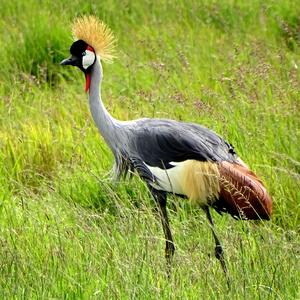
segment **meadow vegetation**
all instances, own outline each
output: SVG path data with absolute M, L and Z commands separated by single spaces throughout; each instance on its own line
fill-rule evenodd
M 300 260 L 300 190 L 300 117 L 300 6 L 297 0 L 156 1 L 64 1 L 11 0 L 1 2 L 0 21 L 0 299 L 299 299 Z M 230 291 L 219 264 L 214 257 L 214 243 L 204 213 L 184 200 L 174 197 L 169 198 L 170 219 L 177 249 L 172 276 L 167 279 L 164 256 L 164 241 L 160 221 L 154 213 L 154 204 L 144 184 L 135 175 L 132 181 L 124 180 L 118 186 L 110 182 L 110 172 L 113 161 L 112 155 L 92 122 L 84 89 L 84 77 L 77 69 L 60 67 L 59 62 L 68 55 L 72 41 L 70 25 L 75 16 L 91 13 L 97 15 L 111 27 L 118 40 L 118 57 L 113 64 L 105 64 L 102 93 L 106 106 L 115 117 L 124 120 L 145 117 L 171 118 L 199 123 L 213 129 L 233 144 L 239 154 L 264 181 L 274 201 L 274 215 L 270 222 L 237 222 L 230 217 L 213 214 L 219 236 L 224 246 L 232 284 Z

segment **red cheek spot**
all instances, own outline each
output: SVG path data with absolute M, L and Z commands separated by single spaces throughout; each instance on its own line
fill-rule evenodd
M 94 49 L 92 47 L 88 45 L 86 49 L 87 50 L 94 52 Z

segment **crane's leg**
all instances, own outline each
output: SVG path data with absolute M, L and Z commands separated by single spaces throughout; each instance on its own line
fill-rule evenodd
M 228 271 L 224 257 L 224 253 L 223 248 L 216 234 L 213 220 L 208 206 L 207 205 L 204 209 L 206 213 L 212 232 L 216 244 L 215 251 L 215 256 L 220 262 L 226 278 L 228 287 L 230 287 L 230 282 L 229 278 Z
M 167 265 L 167 272 L 169 277 L 171 273 L 171 268 L 172 260 L 175 250 L 175 248 L 171 231 L 169 223 L 166 204 L 167 202 L 167 194 L 164 192 L 158 191 L 150 187 L 150 190 L 154 198 L 158 205 L 158 210 L 161 220 L 166 241 L 165 254 Z

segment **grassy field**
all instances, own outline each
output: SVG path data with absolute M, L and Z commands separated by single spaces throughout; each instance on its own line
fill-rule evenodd
M 1 3 L 0 20 L 0 299 L 300 299 L 299 283 L 300 279 L 300 188 L 300 7 L 297 0 L 268 1 L 264 0 L 182 1 L 94 1 L 59 1 L 12 0 Z M 153 203 L 144 184 L 138 178 L 115 185 L 109 180 L 113 157 L 94 125 L 89 112 L 82 74 L 73 68 L 63 68 L 58 63 L 69 54 L 69 47 L 72 42 L 70 24 L 76 15 L 95 13 L 112 28 L 118 40 L 118 57 L 113 64 L 104 64 L 103 98 L 108 109 L 116 117 L 124 120 L 142 117 L 160 117 L 197 122 L 213 129 L 233 144 L 239 154 L 264 181 L 274 201 L 274 214 L 271 222 L 238 222 L 229 217 L 213 213 L 219 236 L 224 245 L 232 286 L 229 291 L 219 264 L 214 257 L 214 242 L 204 214 L 199 208 L 190 206 L 186 200 L 169 197 L 170 218 L 177 249 L 172 276 L 167 279 L 164 256 L 164 240 L 160 222 L 153 212 Z

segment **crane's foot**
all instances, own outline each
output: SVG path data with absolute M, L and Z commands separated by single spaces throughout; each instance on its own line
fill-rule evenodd
M 215 256 L 220 262 L 222 268 L 224 272 L 226 279 L 228 288 L 230 288 L 230 280 L 227 267 L 224 256 L 224 252 L 223 247 L 219 244 L 217 244 L 215 248 Z
M 175 247 L 173 242 L 167 241 L 166 240 L 165 257 L 166 258 L 167 274 L 168 278 L 170 278 L 172 271 L 172 263 L 175 250 Z
M 224 252 L 221 244 L 216 234 L 214 226 L 214 223 L 208 206 L 205 206 L 204 209 L 206 213 L 212 232 L 215 242 L 216 245 L 215 250 L 215 256 L 220 262 L 226 278 L 228 288 L 230 288 L 230 280 L 229 276 L 228 271 L 224 257 Z

